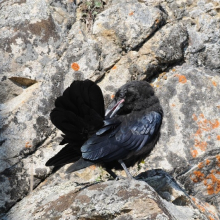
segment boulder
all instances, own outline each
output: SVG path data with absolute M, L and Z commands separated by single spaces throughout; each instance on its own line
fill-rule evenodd
M 71 181 L 66 180 L 53 185 L 53 186 L 42 183 L 34 192 L 30 194 L 13 208 L 10 211 L 2 220 L 10 220 L 43 219 L 113 219 L 117 220 L 128 219 L 167 219 L 172 220 L 176 219 L 180 220 L 191 219 L 206 220 L 205 215 L 192 205 L 191 201 L 180 188 L 175 188 L 179 186 L 172 180 L 168 183 L 171 187 L 166 190 L 161 184 L 155 184 L 153 184 L 152 177 L 147 177 L 148 181 L 154 186 L 159 189 L 158 185 L 160 185 L 165 191 L 162 193 L 172 195 L 172 190 L 179 193 L 173 193 L 172 197 L 176 197 L 176 200 L 172 202 L 164 199 L 159 196 L 153 188 L 143 181 L 131 180 L 110 181 L 100 183 L 96 182 L 79 185 Z M 171 178 L 166 174 L 164 173 L 162 184 L 166 182 L 166 178 Z
M 219 87 L 220 83 L 219 72 L 219 5 L 218 1 L 188 0 L 184 1 L 144 0 L 101 0 L 100 14 L 92 14 L 91 30 L 79 15 L 80 8 L 86 1 L 56 0 L 13 0 L 9 1 L 1 0 L 0 5 L 0 172 L 0 218 L 9 219 L 36 219 L 44 216 L 48 219 L 104 219 L 215 219 L 219 219 L 220 209 L 219 205 L 220 157 Z M 164 109 L 164 118 L 159 142 L 149 156 L 141 163 L 130 169 L 133 176 L 137 176 L 142 180 L 129 182 L 124 180 L 112 181 L 103 169 L 95 166 L 67 175 L 65 171 L 68 165 L 58 170 L 46 167 L 44 163 L 64 146 L 58 145 L 62 139 L 61 133 L 52 124 L 49 118 L 50 111 L 54 106 L 54 100 L 75 80 L 83 80 L 90 79 L 98 83 L 102 89 L 106 106 L 110 101 L 110 97 L 123 84 L 132 80 L 146 80 L 152 83 Z M 116 174 L 123 176 L 124 170 Z M 90 8 L 86 13 L 92 13 Z

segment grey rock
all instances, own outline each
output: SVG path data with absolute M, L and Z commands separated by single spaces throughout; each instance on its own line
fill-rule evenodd
M 115 92 L 118 88 L 127 82 L 131 80 L 139 80 L 148 79 L 152 77 L 165 69 L 170 65 L 176 62 L 182 62 L 184 59 L 184 49 L 187 43 L 188 37 L 185 25 L 179 24 L 167 25 L 163 26 L 160 30 L 155 33 L 153 38 L 149 39 L 138 51 L 131 51 L 121 58 L 111 69 L 104 79 L 99 84 L 106 95 L 110 95 Z M 109 85 L 114 85 L 114 89 Z
M 10 80 L 6 80 L 2 82 L 0 82 L 0 104 L 4 103 L 13 98 L 19 95 L 23 92 L 23 89 L 15 84 L 11 81 Z
M 93 28 L 93 33 L 102 44 L 102 55 L 101 53 L 102 68 L 106 70 L 112 67 L 121 57 L 121 52 L 126 51 L 135 50 L 143 44 L 158 28 L 164 24 L 166 16 L 162 11 L 157 8 L 153 7 L 147 7 L 143 4 L 134 2 L 125 3 L 121 2 L 113 5 L 106 10 L 99 14 L 96 19 Z
M 51 186 L 42 184 L 35 193 L 32 193 L 11 209 L 9 213 L 3 218 L 4 220 L 23 219 L 23 220 L 44 218 L 49 219 L 56 218 L 63 219 L 84 219 L 88 218 L 92 219 L 96 219 L 100 218 L 105 219 L 177 219 L 181 220 L 184 219 L 207 219 L 197 208 L 192 206 L 189 198 L 187 205 L 176 205 L 163 199 L 147 184 L 143 181 L 138 181 L 134 180 L 130 181 L 126 180 L 122 180 L 118 181 L 110 181 L 102 183 L 95 183 L 84 186 L 77 185 L 71 181 L 67 181 L 54 185 L 51 189 Z M 21 207 L 26 207 L 30 208 L 21 210 Z
M 183 66 L 174 68 L 167 73 L 159 80 L 154 84 L 157 88 L 157 94 L 160 100 L 164 110 L 164 118 L 162 127 L 160 140 L 150 155 L 145 161 L 145 169 L 159 168 L 164 169 L 172 174 L 183 185 L 189 195 L 195 196 L 205 202 L 213 204 L 219 212 L 218 197 L 219 192 L 218 186 L 213 183 L 215 176 L 218 180 L 218 171 L 219 140 L 220 124 L 218 116 L 219 108 L 219 91 L 218 86 L 220 82 L 219 75 L 204 69 L 199 69 L 191 66 L 183 65 Z M 200 163 L 202 163 L 204 167 L 200 169 Z M 206 160 L 211 162 L 206 166 Z
M 86 35 L 85 29 L 78 20 L 72 27 L 68 35 L 69 42 L 67 47 L 62 56 L 60 60 L 65 69 L 66 74 L 65 75 L 64 84 L 65 88 L 70 85 L 73 79 L 80 80 L 86 79 L 97 80 L 100 76 L 99 68 L 100 62 L 100 48 L 98 42 L 90 37 Z M 78 68 L 72 69 L 71 66 L 72 63 L 76 63 Z
M 142 43 L 162 25 L 165 21 L 165 16 L 163 12 L 157 8 L 152 7 L 148 7 L 143 4 L 139 3 L 128 3 L 126 4 L 120 3 L 115 5 L 114 5 L 108 9 L 98 15 L 95 21 L 93 28 L 93 33 L 98 36 L 108 36 L 112 38 L 123 48 L 127 50 L 133 49 Z
M 1 64 L 0 68 L 1 88 L 0 121 L 0 152 L 1 192 L 1 212 L 7 210 L 26 195 L 30 188 L 30 167 L 31 161 L 28 156 L 35 152 L 46 140 L 49 136 L 53 137 L 54 130 L 48 117 L 56 96 L 60 95 L 63 83 L 62 70 L 62 65 L 57 62 L 56 48 L 62 43 L 62 38 L 66 34 L 61 32 L 59 26 L 54 20 L 50 12 L 50 7 L 46 1 L 5 1 L 1 2 L 0 13 L 0 58 Z M 35 172 L 36 180 L 33 186 L 36 187 L 42 179 L 49 173 L 49 168 L 45 174 L 45 158 L 37 168 L 44 169 L 43 174 L 40 172 Z M 44 154 L 49 158 L 50 154 Z
M 102 13 L 98 14 L 92 29 L 92 33 L 88 33 L 87 25 L 79 19 L 79 8 L 82 1 L 22 0 L 3 1 L 0 4 L 0 162 L 0 212 L 5 213 L 12 208 L 5 218 L 12 219 L 37 219 L 43 216 L 60 218 L 81 219 L 89 217 L 87 211 L 91 212 L 95 218 L 135 219 L 152 218 L 152 210 L 156 211 L 157 219 L 218 219 L 220 211 L 219 206 L 219 141 L 220 137 L 219 112 L 220 105 L 219 98 L 219 66 L 219 1 L 173 1 L 163 0 L 149 1 L 135 0 L 107 1 Z M 119 188 L 123 186 L 125 195 L 131 193 L 136 183 L 132 182 L 130 189 L 125 181 L 106 181 L 110 178 L 102 168 L 91 167 L 70 175 L 65 174 L 66 166 L 51 175 L 52 169 L 44 166 L 45 162 L 62 148 L 59 144 L 62 138 L 49 119 L 49 114 L 54 105 L 54 101 L 73 80 L 88 79 L 98 82 L 104 93 L 106 106 L 110 101 L 110 97 L 122 84 L 132 80 L 151 80 L 161 101 L 165 114 L 160 141 L 145 162 L 129 169 L 134 176 L 141 172 L 142 178 L 154 188 L 156 193 L 143 182 L 131 198 L 115 197 L 111 192 L 121 192 Z M 102 180 L 108 182 L 94 185 L 95 189 L 89 190 L 83 188 L 85 182 L 96 182 Z M 96 200 L 103 198 L 104 203 L 97 202 L 97 206 L 90 201 L 92 197 Z M 159 168 L 165 170 L 177 180 L 179 185 L 164 171 L 153 170 Z M 139 201 L 142 191 L 148 202 Z M 149 211 L 141 216 L 142 208 Z M 54 213 L 50 211 L 55 203 Z M 70 216 L 78 210 L 79 214 Z M 151 193 L 157 200 L 152 200 Z M 119 175 L 124 175 L 123 170 Z M 112 201 L 116 201 L 115 206 Z

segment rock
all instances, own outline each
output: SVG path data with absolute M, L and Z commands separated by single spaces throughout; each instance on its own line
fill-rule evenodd
M 218 166 L 219 162 L 218 159 L 220 154 L 219 145 L 220 122 L 218 117 L 219 113 L 219 91 L 220 79 L 219 75 L 204 69 L 199 69 L 192 66 L 182 65 L 182 66 L 174 68 L 167 73 L 159 80 L 154 84 L 157 88 L 157 94 L 160 99 L 164 112 L 164 118 L 162 127 L 160 140 L 151 154 L 145 161 L 145 169 L 159 168 L 164 169 L 172 174 L 184 187 L 190 195 L 195 196 L 205 202 L 213 204 L 219 210 L 218 200 L 219 190 L 217 182 L 219 181 Z
M 1 217 L 10 209 L 7 219 L 32 219 L 44 215 L 49 217 L 64 218 L 78 210 L 79 219 L 88 218 L 86 211 L 92 212 L 94 218 L 139 219 L 155 215 L 160 219 L 218 219 L 220 211 L 219 202 L 219 149 L 220 131 L 219 118 L 219 35 L 219 3 L 215 1 L 172 1 L 116 0 L 102 1 L 102 12 L 96 16 L 94 23 L 90 22 L 91 30 L 88 30 L 88 23 L 84 23 L 78 17 L 82 1 L 58 0 L 16 0 L 8 1 L 2 0 L 0 4 L 0 161 L 0 207 Z M 91 167 L 67 176 L 65 172 L 68 165 L 51 174 L 52 168 L 45 167 L 45 162 L 62 148 L 59 144 L 62 138 L 60 133 L 50 122 L 49 115 L 55 100 L 73 80 L 82 80 L 87 78 L 97 82 L 103 90 L 106 106 L 110 101 L 110 97 L 122 84 L 132 80 L 146 80 L 153 82 L 164 109 L 164 118 L 160 141 L 145 162 L 130 169 L 134 176 L 142 172 L 141 177 L 155 189 L 153 190 L 143 181 L 133 182 L 129 188 L 125 181 L 110 181 L 106 172 L 100 167 Z M 140 188 L 127 200 L 123 195 L 115 197 L 112 192 L 121 193 L 120 187 L 124 187 L 124 193 L 132 194 L 136 184 L 140 184 Z M 96 182 L 101 180 L 106 181 L 84 189 L 87 183 Z M 96 207 L 94 201 L 104 198 L 99 204 L 96 213 L 92 208 Z M 50 212 L 55 203 L 53 217 Z M 148 211 L 142 214 L 142 207 Z M 142 193 L 147 202 L 142 201 Z M 113 207 L 112 200 L 117 201 Z M 173 180 L 166 172 L 173 176 Z M 91 200 L 91 195 L 96 200 Z
M 93 33 L 99 37 L 103 37 L 107 36 L 113 40 L 126 50 L 130 50 L 133 49 L 142 43 L 160 27 L 165 21 L 165 16 L 162 11 L 157 8 L 153 7 L 148 7 L 143 4 L 139 3 L 126 3 L 128 4 L 119 3 L 106 10 L 98 15 L 94 24 L 93 29 Z
M 51 189 L 51 186 L 42 184 L 35 193 L 32 193 L 11 209 L 9 213 L 2 220 L 14 220 L 12 219 L 20 220 L 45 218 L 50 219 L 54 218 L 77 219 L 117 219 L 115 220 L 124 219 L 176 219 L 180 220 L 191 219 L 207 219 L 197 208 L 192 206 L 190 199 L 185 196 L 182 191 L 182 196 L 189 202 L 177 205 L 163 199 L 147 184 L 143 181 L 138 181 L 134 180 L 130 181 L 126 180 L 122 180 L 118 181 L 110 181 L 102 183 L 95 183 L 84 186 L 77 185 L 71 181 L 67 181 L 54 185 Z M 26 208 L 21 211 L 21 207 L 25 207 Z
M 1 191 L 1 212 L 8 210 L 17 201 L 21 199 L 26 195 L 30 188 L 30 177 L 31 173 L 29 169 L 32 162 L 28 156 L 37 151 L 39 147 L 43 145 L 46 140 L 53 137 L 55 128 L 51 127 L 51 123 L 48 117 L 56 96 L 60 95 L 63 83 L 63 77 L 61 74 L 63 67 L 57 61 L 57 48 L 61 43 L 65 33 L 61 33 L 59 26 L 54 20 L 50 12 L 50 7 L 46 1 L 39 0 L 35 1 L 13 1 L 9 2 L 1 1 L 0 26 L 0 63 L 1 61 L 0 74 L 1 86 L 0 123 L 1 134 L 0 137 L 0 153 Z M 44 172 L 36 172 L 36 180 L 33 184 L 35 188 L 49 173 L 49 168 L 45 174 L 44 164 L 47 159 L 44 159 L 36 170 L 43 166 Z M 45 154 L 49 158 L 50 154 Z M 53 143 L 59 144 L 55 141 Z
M 190 0 L 184 1 L 166 1 L 159 0 L 155 1 L 147 1 L 144 3 L 148 6 L 160 6 L 168 15 L 167 22 L 171 23 L 178 21 L 185 22 L 189 36 L 188 46 L 185 52 L 185 61 L 195 66 L 204 67 L 219 72 L 219 8 L 219 2 L 200 1 L 194 1 Z
M 211 205 L 208 203 L 203 202 L 195 197 L 191 196 L 188 195 L 185 190 L 178 185 L 178 184 L 172 177 L 162 170 L 155 169 L 157 170 L 150 170 L 146 172 L 144 172 L 138 175 L 138 177 L 140 177 L 154 189 L 162 198 L 169 202 L 172 202 L 176 207 L 176 209 L 179 209 L 179 215 L 180 213 L 179 217 L 177 213 L 176 217 L 177 219 L 186 218 L 184 219 L 189 219 L 193 218 L 193 214 L 192 210 L 188 209 L 186 212 L 181 208 L 185 208 L 191 204 L 194 208 L 197 207 L 200 211 L 200 212 L 207 216 L 208 216 L 209 219 L 218 219 L 218 213 L 215 207 Z M 185 178 L 187 178 L 186 175 Z M 167 206 L 170 207 L 170 205 Z
M 154 35 L 154 37 L 149 40 L 141 47 L 139 51 L 130 51 L 117 62 L 106 75 L 104 79 L 99 84 L 106 95 L 106 99 L 109 99 L 108 94 L 109 96 L 113 93 L 120 87 L 127 82 L 133 80 L 142 80 L 151 78 L 159 72 L 165 69 L 170 65 L 176 62 L 182 62 L 184 58 L 184 47 L 186 46 L 188 37 L 186 29 L 183 24 L 177 24 L 169 25 L 169 24 L 164 26 L 158 31 Z
M 87 36 L 84 29 L 78 20 L 72 27 L 69 33 L 68 38 L 69 39 L 68 46 L 62 55 L 60 61 L 64 67 L 66 72 L 65 77 L 64 84 L 65 88 L 70 85 L 73 79 L 80 80 L 88 79 L 97 80 L 100 76 L 99 68 L 100 62 L 100 50 L 99 45 L 97 41 L 92 39 Z M 71 68 L 73 62 L 76 66 Z
M 63 146 L 57 146 L 60 140 L 60 137 L 56 137 L 53 133 L 47 140 L 36 152 L 31 155 L 24 158 L 20 155 L 16 157 L 12 158 L 4 158 L 6 162 L 11 163 L 15 161 L 14 165 L 7 168 L 2 171 L 0 180 L 1 186 L 1 200 L 0 213 L 4 213 L 14 204 L 25 196 L 30 192 L 43 180 L 48 176 L 50 172 L 49 168 L 44 166 L 46 162 L 51 156 L 51 154 L 57 153 Z M 26 148 L 24 153 L 28 154 L 29 143 Z
M 10 80 L 6 80 L 1 82 L 0 83 L 0 104 L 4 103 L 11 99 L 12 99 L 17 96 L 21 94 L 23 91 L 23 89 L 15 84 L 11 81 Z
M 162 11 L 157 8 L 153 7 L 146 7 L 144 4 L 131 2 L 132 3 L 125 3 L 121 2 L 116 4 L 99 14 L 96 19 L 93 28 L 93 33 L 102 44 L 102 52 L 101 56 L 103 69 L 106 70 L 110 68 L 120 59 L 122 51 L 126 51 L 135 50 L 145 42 L 158 28 L 164 24 L 166 16 Z

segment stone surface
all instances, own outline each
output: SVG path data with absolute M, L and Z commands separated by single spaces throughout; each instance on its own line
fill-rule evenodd
M 219 21 L 220 5 L 219 1 L 191 0 L 178 1 L 158 0 L 154 1 L 118 0 L 102 1 L 104 6 L 94 21 L 88 21 L 92 29 L 80 19 L 79 12 L 83 1 L 61 0 L 14 0 L 8 1 L 0 0 L 0 171 L 0 218 L 13 206 L 7 217 L 11 219 L 23 218 L 24 214 L 36 218 L 46 212 L 48 217 L 55 201 L 67 200 L 64 206 L 54 206 L 54 215 L 58 218 L 67 216 L 74 210 L 79 210 L 79 216 L 86 216 L 85 210 L 89 210 L 89 201 L 84 197 L 92 195 L 96 198 L 106 198 L 105 203 L 100 204 L 99 214 L 93 216 L 107 216 L 103 207 L 116 219 L 140 218 L 140 210 L 135 212 L 134 206 L 148 208 L 136 193 L 132 198 L 117 197 L 117 206 L 121 211 L 120 216 L 116 216 L 109 200 L 115 198 L 112 193 L 110 197 L 102 193 L 110 187 L 113 193 L 121 183 L 129 192 L 136 183 L 130 188 L 123 182 L 108 181 L 110 176 L 100 167 L 91 167 L 70 175 L 65 174 L 66 166 L 51 175 L 52 169 L 44 166 L 45 162 L 63 147 L 59 145 L 61 135 L 50 122 L 49 115 L 55 100 L 73 80 L 91 79 L 99 84 L 103 91 L 107 105 L 112 94 L 123 84 L 132 80 L 149 80 L 155 87 L 165 112 L 160 141 L 145 162 L 133 167 L 130 171 L 135 176 L 139 173 L 157 191 L 143 192 L 147 199 L 159 213 L 169 219 L 216 219 L 220 218 L 219 195 L 219 154 L 220 128 L 219 121 L 220 49 Z M 93 192 L 81 187 L 84 182 L 90 183 L 99 180 L 107 181 Z M 80 199 L 72 201 L 65 198 L 68 193 L 75 198 L 71 192 L 80 188 Z M 155 170 L 159 168 L 170 173 L 180 185 L 161 171 Z M 148 193 L 153 193 L 158 200 L 151 200 Z M 41 211 L 39 207 L 47 203 L 47 208 Z M 125 175 L 122 170 L 118 175 Z M 158 215 L 158 219 L 164 218 Z M 28 208 L 29 214 L 25 212 Z
M 78 185 L 70 180 L 64 181 L 66 182 L 53 184 L 53 188 L 49 185 L 45 185 L 42 183 L 36 191 L 28 196 L 11 209 L 10 213 L 3 218 L 3 220 L 20 220 L 45 218 L 48 219 L 127 219 L 176 219 L 180 220 L 191 219 L 207 219 L 197 208 L 192 206 L 190 199 L 185 196 L 183 192 L 181 192 L 183 197 L 185 198 L 185 203 L 177 204 L 169 202 L 163 199 L 147 184 L 143 181 L 138 181 L 134 180 L 130 181 L 126 180 L 114 181 L 110 181 L 102 183 L 97 183 L 87 184 L 83 186 Z
M 93 33 L 102 44 L 101 63 L 103 69 L 106 70 L 112 67 L 120 58 L 123 51 L 135 50 L 147 40 L 159 27 L 163 25 L 166 19 L 166 15 L 162 11 L 157 8 L 153 7 L 147 7 L 143 4 L 136 2 L 127 3 L 123 2 L 119 2 L 121 3 L 114 4 L 108 9 L 99 14 L 96 19 L 93 28 Z
M 184 59 L 184 49 L 187 43 L 188 37 L 185 25 L 181 24 L 174 24 L 172 25 L 168 24 L 164 26 L 154 34 L 154 37 L 150 39 L 145 43 L 142 46 L 138 51 L 130 51 L 119 60 L 111 69 L 106 75 L 104 79 L 99 84 L 103 91 L 106 96 L 109 95 L 109 96 L 117 90 L 121 86 L 127 82 L 133 80 L 140 80 L 149 79 L 163 70 L 177 62 L 182 62 Z
M 207 70 L 196 68 L 191 66 L 183 65 L 184 66 L 174 68 L 167 73 L 159 80 L 154 84 L 157 88 L 157 94 L 160 98 L 161 103 L 163 107 L 165 116 L 163 122 L 160 140 L 151 154 L 146 160 L 146 168 L 160 168 L 170 172 L 184 187 L 190 195 L 195 195 L 203 201 L 214 205 L 219 210 L 219 171 L 219 163 L 218 159 L 220 154 L 219 145 L 220 122 L 219 121 L 219 91 L 220 79 L 219 75 Z
M 23 91 L 23 89 L 15 84 L 11 81 L 10 80 L 6 80 L 2 82 L 0 82 L 0 102 L 1 102 L 0 104 L 4 103 L 11 99 L 12 99 L 17 96 L 21 94 Z
M 153 7 L 148 7 L 143 4 L 136 2 L 138 3 L 120 3 L 113 5 L 108 9 L 98 15 L 94 24 L 93 29 L 93 33 L 99 37 L 106 37 L 110 38 L 115 41 L 115 43 L 120 45 L 123 49 L 127 51 L 133 49 L 142 43 L 154 33 L 165 21 L 165 16 L 163 12 L 157 8 Z

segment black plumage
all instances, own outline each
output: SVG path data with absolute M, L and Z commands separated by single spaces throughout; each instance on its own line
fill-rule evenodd
M 57 98 L 54 108 L 51 113 L 51 120 L 55 126 L 61 130 L 64 134 L 64 139 L 61 144 L 67 144 L 61 151 L 46 163 L 47 166 L 61 166 L 68 163 L 76 162 L 68 168 L 67 172 L 72 172 L 84 168 L 93 164 L 101 164 L 112 176 L 116 176 L 110 169 L 125 169 L 128 176 L 131 177 L 126 168 L 132 166 L 146 157 L 155 145 L 159 137 L 159 132 L 162 121 L 163 112 L 158 99 L 155 95 L 152 87 L 145 81 L 133 81 L 126 84 L 117 91 L 113 100 L 107 109 L 104 117 L 104 102 L 101 90 L 96 84 L 89 80 L 83 81 L 76 81 L 72 83 L 70 87 L 66 89 L 61 97 Z

